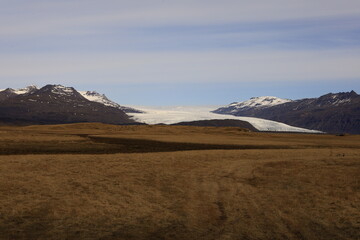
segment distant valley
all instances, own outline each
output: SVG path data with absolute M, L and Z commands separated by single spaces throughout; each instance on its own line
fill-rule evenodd
M 241 127 L 256 131 L 285 132 L 303 132 L 316 133 L 320 132 L 339 133 L 360 133 L 360 96 L 353 91 L 347 93 L 327 94 L 318 98 L 294 100 L 266 96 L 262 97 L 255 97 L 243 102 L 236 102 L 214 110 L 215 107 L 135 107 L 124 106 L 109 99 L 103 94 L 93 91 L 79 91 L 71 87 L 50 84 L 43 87 L 30 86 L 20 89 L 8 88 L 0 91 L 0 124 L 11 125 L 56 124 L 84 122 L 97 122 L 120 125 L 129 124 L 164 124 L 175 125 L 237 127 Z

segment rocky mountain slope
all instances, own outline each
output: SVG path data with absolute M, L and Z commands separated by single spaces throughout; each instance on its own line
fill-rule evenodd
M 352 91 L 332 94 L 334 93 L 330 93 L 317 98 L 302 99 L 294 101 L 290 101 L 270 106 L 253 105 L 245 108 L 241 107 L 246 102 L 233 104 L 218 109 L 212 112 L 222 114 L 228 114 L 236 116 L 240 116 L 257 117 L 282 122 L 294 126 L 334 133 L 349 133 L 360 134 L 360 97 L 356 92 Z
M 263 96 L 261 97 L 254 97 L 246 101 L 240 102 L 235 102 L 223 107 L 216 110 L 215 113 L 224 114 L 235 114 L 240 116 L 242 112 L 248 113 L 254 110 L 262 109 L 293 101 L 289 99 L 284 99 L 271 96 Z
M 28 87 L 20 89 L 16 89 L 8 88 L 4 90 L 0 90 L 0 101 L 6 100 L 6 99 L 18 96 L 19 95 L 25 95 L 33 93 L 33 92 L 38 90 L 36 86 L 28 86 Z
M 142 111 L 133 108 L 122 106 L 115 102 L 110 100 L 103 94 L 101 94 L 95 91 L 79 91 L 80 94 L 84 97 L 90 101 L 97 102 L 103 104 L 103 105 L 112 107 L 117 108 L 125 112 L 126 113 L 142 113 Z
M 59 85 L 47 85 L 39 89 L 33 86 L 18 90 L 8 89 L 0 92 L 0 122 L 5 123 L 28 124 L 55 124 L 81 122 L 99 122 L 113 124 L 127 124 L 134 123 L 124 111 L 118 108 L 106 105 L 98 102 L 90 101 L 72 87 L 66 87 Z

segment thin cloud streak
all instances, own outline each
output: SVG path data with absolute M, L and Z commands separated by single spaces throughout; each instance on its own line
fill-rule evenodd
M 100 80 L 104 83 L 155 82 L 215 82 L 224 81 L 228 82 L 265 81 L 304 81 L 342 79 L 353 79 L 360 76 L 360 48 L 355 50 L 299 51 L 271 51 L 267 50 L 257 51 L 228 51 L 182 52 L 142 53 L 87 54 L 81 55 L 66 54 L 46 55 L 33 55 L 29 56 L 19 55 L 2 56 L 0 60 L 0 79 L 15 78 L 55 78 L 62 75 L 74 75 L 73 82 L 88 82 Z M 97 79 L 103 75 L 105 79 Z
M 76 30 L 90 28 L 98 26 L 111 25 L 122 28 L 128 28 L 142 26 L 191 25 L 223 24 L 232 23 L 242 23 L 290 20 L 331 18 L 359 16 L 360 12 L 360 2 L 356 0 L 332 0 L 302 1 L 274 0 L 270 2 L 266 0 L 244 2 L 231 0 L 217 1 L 212 0 L 206 1 L 147 1 L 143 0 L 133 1 L 116 1 L 112 0 L 98 1 L 76 1 L 32 1 L 31 5 L 23 1 L 23 6 L 16 1 L 10 2 L 8 8 L 4 7 L 4 13 L 0 18 L 0 32 L 2 36 L 23 35 L 75 34 Z

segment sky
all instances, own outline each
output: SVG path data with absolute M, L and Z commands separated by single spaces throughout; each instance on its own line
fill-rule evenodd
M 41 87 L 47 84 L 60 84 L 74 87 L 79 90 L 95 90 L 105 94 L 111 99 L 123 105 L 221 105 L 258 96 L 274 96 L 293 99 L 316 97 L 331 92 L 360 91 L 360 0 L 161 0 L 0 0 L 0 88 L 18 88 L 34 84 Z

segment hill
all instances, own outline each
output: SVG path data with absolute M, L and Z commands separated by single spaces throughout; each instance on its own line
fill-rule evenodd
M 241 103 L 233 104 L 214 110 L 213 113 L 224 114 L 228 114 L 238 116 L 256 117 L 285 123 L 294 126 L 305 128 L 318 130 L 331 133 L 347 133 L 360 134 L 360 97 L 356 92 L 352 91 L 351 92 L 331 93 L 322 96 L 318 98 L 300 99 L 301 100 L 289 101 L 275 105 L 261 106 L 256 105 L 243 108 Z

